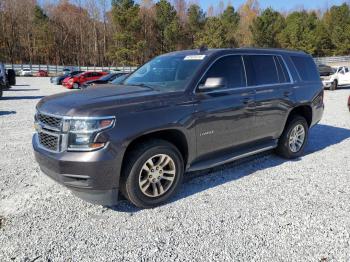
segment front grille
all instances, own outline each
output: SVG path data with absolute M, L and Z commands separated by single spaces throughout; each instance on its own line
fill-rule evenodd
M 58 151 L 59 147 L 59 137 L 57 136 L 42 132 L 40 132 L 39 134 L 38 132 L 39 141 L 42 146 L 49 150 L 54 151 Z
M 60 130 L 62 121 L 62 118 L 55 117 L 39 113 L 37 115 L 37 120 L 45 125 L 49 127 L 51 127 L 55 129 Z

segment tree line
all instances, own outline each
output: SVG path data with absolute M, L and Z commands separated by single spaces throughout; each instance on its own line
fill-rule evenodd
M 0 60 L 10 63 L 50 64 L 111 66 L 116 65 L 139 65 L 157 55 L 176 50 L 197 48 L 204 46 L 211 48 L 223 48 L 252 46 L 257 47 L 286 48 L 306 51 L 315 56 L 348 55 L 350 50 L 350 8 L 347 3 L 324 10 L 315 10 L 307 11 L 302 9 L 286 13 L 282 13 L 270 8 L 262 10 L 257 0 L 248 0 L 236 10 L 232 5 L 221 1 L 215 6 L 210 6 L 205 12 L 197 3 L 184 0 L 161 1 L 143 0 L 136 2 L 132 0 L 45 0 L 38 2 L 34 0 L 0 0 Z

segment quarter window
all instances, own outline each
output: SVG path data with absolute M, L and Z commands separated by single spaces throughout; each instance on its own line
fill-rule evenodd
M 301 78 L 301 80 L 306 81 L 319 81 L 320 79 L 319 73 L 317 68 L 312 58 L 311 57 L 301 56 L 291 56 L 291 58 Z
M 246 87 L 246 83 L 245 72 L 243 64 L 242 57 L 238 55 L 232 55 L 226 56 L 221 58 L 214 63 L 209 70 L 205 75 L 200 84 L 201 85 L 205 85 L 208 79 L 208 81 L 211 79 L 216 79 L 222 83 L 221 89 L 236 88 L 242 87 Z

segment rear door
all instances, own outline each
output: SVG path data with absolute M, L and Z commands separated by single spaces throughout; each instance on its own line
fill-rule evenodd
M 255 119 L 253 128 L 253 132 L 255 140 L 275 139 L 279 136 L 289 109 L 290 99 L 292 95 L 292 86 L 290 76 L 283 59 L 281 56 L 271 55 L 245 55 L 244 59 L 247 71 L 248 85 L 254 87 L 256 92 L 255 97 Z
M 245 71 L 242 56 L 238 55 L 230 55 L 218 59 L 210 68 L 202 79 L 200 85 L 206 83 L 207 79 L 223 79 L 225 84 L 220 88 L 210 89 L 203 91 L 196 90 L 196 115 L 195 120 L 197 144 L 197 156 L 203 156 L 252 141 L 253 137 L 252 130 L 254 118 L 254 89 L 247 88 Z

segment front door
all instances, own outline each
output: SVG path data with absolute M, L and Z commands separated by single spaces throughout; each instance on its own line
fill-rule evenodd
M 210 153 L 219 151 L 252 141 L 252 130 L 254 119 L 254 98 L 255 88 L 247 88 L 245 71 L 241 55 L 230 55 L 218 59 L 211 67 L 202 79 L 196 92 L 196 122 L 197 154 L 198 157 L 204 156 Z M 209 86 L 216 81 L 220 82 L 221 86 L 213 88 Z

